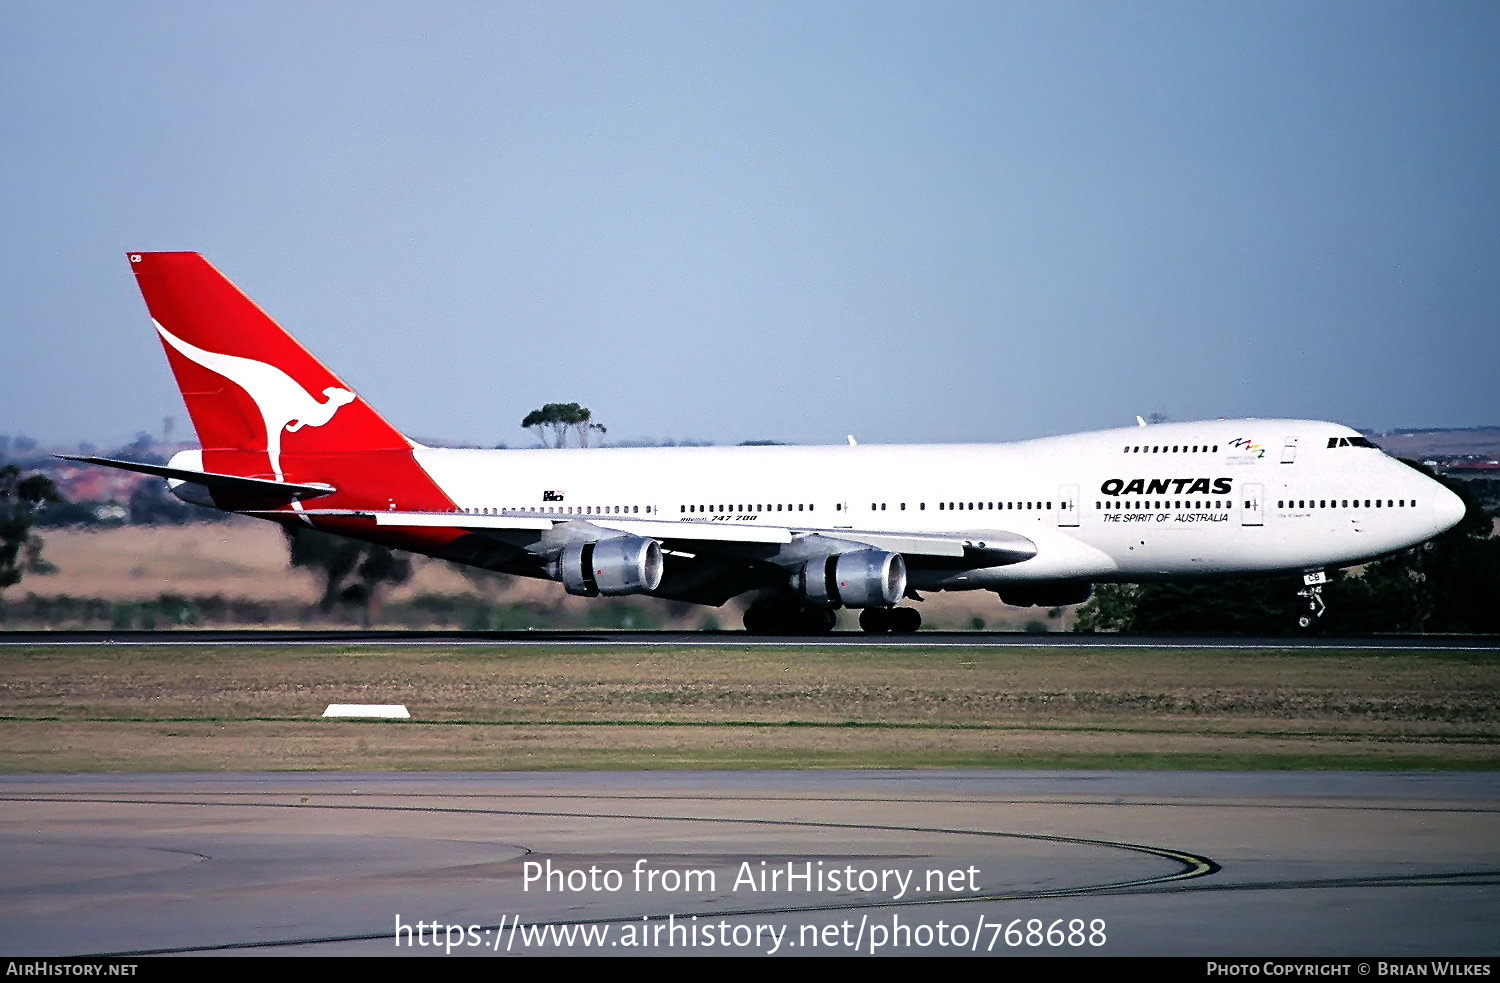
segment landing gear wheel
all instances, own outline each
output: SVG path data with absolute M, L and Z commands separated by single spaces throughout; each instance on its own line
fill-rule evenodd
M 748 634 L 756 635 L 775 634 L 778 623 L 777 613 L 772 605 L 758 601 L 751 604 L 744 612 L 743 619 L 744 627 Z
M 921 615 L 915 608 L 867 608 L 861 612 L 859 620 L 862 630 L 871 634 L 891 633 L 898 634 L 906 634 L 915 633 L 921 626 Z
M 745 611 L 743 622 L 747 633 L 765 635 L 800 635 L 823 634 L 831 630 L 836 622 L 836 614 L 832 609 L 804 605 L 795 599 L 773 597 L 756 600 Z
M 832 608 L 812 607 L 807 607 L 802 609 L 798 627 L 800 634 L 825 634 L 832 630 L 837 620 L 836 612 Z
M 921 626 L 922 620 L 920 613 L 916 608 L 897 608 L 892 610 L 892 623 L 891 632 L 898 634 L 912 634 L 917 632 Z

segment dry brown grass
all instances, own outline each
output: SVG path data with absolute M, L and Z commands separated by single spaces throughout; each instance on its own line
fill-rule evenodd
M 1500 669 L 1487 657 L 1422 653 L 1232 653 L 1197 651 L 731 649 L 394 648 L 390 649 L 124 648 L 6 649 L 0 656 L 0 766 L 9 771 L 356 768 L 869 767 L 1028 765 L 1275 767 L 1500 767 Z M 318 714 L 331 702 L 405 703 L 415 719 L 408 723 L 319 721 Z
M 148 600 L 164 593 L 183 595 L 217 595 L 265 600 L 300 600 L 311 604 L 318 596 L 317 580 L 310 572 L 289 568 L 285 538 L 279 526 L 249 518 L 229 522 L 157 527 L 129 526 L 99 530 L 59 529 L 44 532 L 44 556 L 59 572 L 43 577 L 28 577 L 20 589 L 42 593 L 132 601 Z M 393 592 L 392 597 L 410 596 L 427 591 L 472 591 L 469 581 L 443 563 L 421 564 L 412 581 Z

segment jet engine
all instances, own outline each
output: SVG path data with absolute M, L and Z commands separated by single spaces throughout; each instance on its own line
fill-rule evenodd
M 866 549 L 830 555 L 809 561 L 792 576 L 792 587 L 813 604 L 826 607 L 846 606 L 852 608 L 884 607 L 894 605 L 902 599 L 906 588 L 906 570 L 903 558 L 898 554 L 875 549 Z
M 552 579 L 561 581 L 568 593 L 581 596 L 611 596 L 646 593 L 656 589 L 661 583 L 664 567 L 661 545 L 654 539 L 626 535 L 590 542 L 569 544 L 552 560 L 549 572 Z

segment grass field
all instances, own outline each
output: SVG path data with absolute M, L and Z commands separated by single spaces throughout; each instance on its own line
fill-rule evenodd
M 1500 769 L 1500 666 L 1486 653 L 1148 650 L 976 649 L 497 648 L 43 647 L 0 650 L 0 769 L 11 772 L 238 770 L 1046 767 L 1265 769 Z M 323 721 L 320 712 L 333 703 L 406 703 L 414 716 L 410 722 Z

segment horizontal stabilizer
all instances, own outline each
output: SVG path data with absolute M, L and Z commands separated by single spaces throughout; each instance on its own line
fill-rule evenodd
M 331 485 L 322 483 L 300 484 L 142 463 L 87 456 L 54 455 L 61 459 L 110 467 L 122 470 L 152 475 L 213 488 L 263 495 L 278 495 L 298 500 L 321 497 L 332 494 L 337 490 Z

